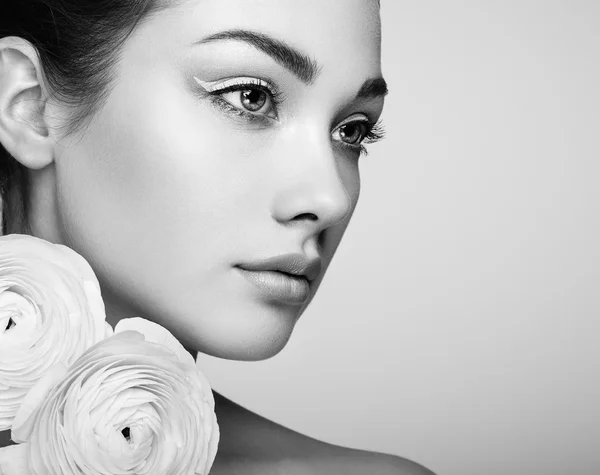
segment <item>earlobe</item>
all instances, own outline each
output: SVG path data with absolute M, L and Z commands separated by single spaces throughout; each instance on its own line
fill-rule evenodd
M 11 155 L 24 166 L 31 169 L 41 169 L 53 162 L 53 148 L 45 118 L 46 103 L 47 97 L 44 86 L 40 83 L 41 73 L 41 68 L 36 51 L 30 43 L 20 38 L 12 37 L 0 38 L 0 142 Z

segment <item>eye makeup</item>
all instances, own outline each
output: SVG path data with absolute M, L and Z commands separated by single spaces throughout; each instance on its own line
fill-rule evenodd
M 204 81 L 194 76 L 195 81 L 199 87 L 202 96 L 208 98 L 216 109 L 236 119 L 240 119 L 249 124 L 254 124 L 264 127 L 272 126 L 274 121 L 279 121 L 278 112 L 283 100 L 283 94 L 273 85 L 267 81 L 254 77 L 235 77 L 213 81 Z M 331 134 L 333 142 L 345 150 L 361 155 L 367 155 L 366 145 L 371 144 L 383 139 L 384 135 L 383 127 L 380 121 L 372 121 L 366 114 L 354 114 L 344 120 L 332 130 Z
M 364 115 L 356 115 L 356 114 L 342 121 L 333 131 L 332 134 L 333 139 L 343 147 L 351 150 L 365 156 L 368 155 L 366 145 L 375 143 L 384 138 L 385 134 L 384 128 L 381 120 L 374 122 Z M 345 129 L 349 129 L 355 133 L 348 134 Z M 358 127 L 358 129 L 352 130 L 352 127 Z M 358 131 L 358 138 L 354 137 Z
M 238 77 L 215 81 L 203 81 L 194 76 L 194 79 L 204 93 L 219 110 L 245 120 L 250 123 L 260 123 L 267 125 L 274 120 L 278 120 L 278 108 L 282 100 L 282 94 L 275 86 L 262 79 L 251 77 Z M 259 104 L 253 105 L 253 100 Z

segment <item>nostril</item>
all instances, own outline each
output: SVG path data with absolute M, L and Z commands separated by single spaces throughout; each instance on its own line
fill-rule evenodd
M 316 221 L 318 220 L 318 216 L 316 214 L 312 213 L 303 213 L 298 215 L 293 219 L 296 220 L 302 220 L 307 219 L 311 221 Z

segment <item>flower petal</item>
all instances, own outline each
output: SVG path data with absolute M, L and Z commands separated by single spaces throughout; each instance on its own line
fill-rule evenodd
M 195 361 L 193 357 L 173 335 L 165 328 L 158 324 L 140 317 L 125 318 L 118 322 L 115 328 L 115 333 L 130 330 L 137 331 L 144 335 L 146 341 L 152 342 L 161 345 L 165 346 L 174 352 L 182 363 L 190 364 L 195 366 Z
M 28 453 L 33 473 L 48 475 L 134 475 L 170 474 L 185 475 L 204 475 L 208 473 L 214 461 L 219 435 L 211 388 L 194 363 L 189 364 L 178 345 L 173 345 L 169 331 L 157 329 L 157 324 L 146 325 L 141 319 L 117 327 L 115 335 L 93 345 L 67 370 L 67 374 L 50 392 L 35 415 L 35 423 L 27 442 L 29 449 Z M 149 333 L 148 341 L 139 330 Z M 165 340 L 169 347 L 156 342 Z
M 70 248 L 27 235 L 11 234 L 0 237 L 0 431 L 10 429 L 21 402 L 31 387 L 56 363 L 71 364 L 89 347 L 112 334 L 112 329 L 105 323 L 106 317 L 99 284 L 92 269 L 85 259 Z
M 29 438 L 33 429 L 34 417 L 32 417 L 40 407 L 56 384 L 63 379 L 67 372 L 66 366 L 60 363 L 48 370 L 29 391 L 23 399 L 19 409 L 13 421 L 11 432 L 11 437 L 13 441 L 19 443 L 26 442 Z
M 35 475 L 31 472 L 27 458 L 27 446 L 23 443 L 18 445 L 13 445 L 6 447 L 0 449 L 0 475 Z

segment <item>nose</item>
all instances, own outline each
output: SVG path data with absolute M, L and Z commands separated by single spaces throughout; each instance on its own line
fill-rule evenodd
M 347 188 L 357 181 L 352 164 L 343 164 L 343 156 L 338 162 L 328 134 L 320 134 L 314 132 L 297 133 L 282 142 L 276 161 L 280 164 L 277 190 L 273 197 L 271 213 L 273 218 L 280 223 L 302 222 L 311 228 L 311 233 L 317 233 L 342 221 L 352 209 L 352 199 Z M 301 141 L 296 139 L 302 137 Z

